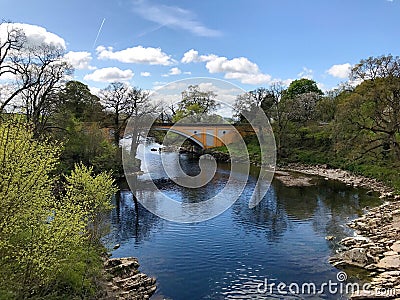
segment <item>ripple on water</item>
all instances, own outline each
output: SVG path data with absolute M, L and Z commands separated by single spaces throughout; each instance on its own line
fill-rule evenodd
M 222 214 L 215 218 L 201 223 L 191 224 L 181 224 L 165 221 L 151 214 L 140 205 L 137 212 L 130 192 L 122 192 L 119 202 L 112 214 L 112 230 L 107 239 L 111 245 L 118 243 L 122 246 L 113 251 L 113 256 L 137 256 L 141 265 L 141 270 L 157 278 L 158 289 L 154 299 L 234 299 L 296 299 L 294 295 L 287 296 L 257 292 L 257 287 L 267 279 L 270 283 L 313 282 L 317 284 L 336 278 L 337 270 L 328 264 L 327 259 L 335 248 L 334 242 L 325 240 L 326 235 L 336 236 L 338 240 L 349 233 L 344 224 L 362 212 L 362 208 L 366 205 L 372 207 L 380 202 L 376 199 L 368 196 L 361 190 L 352 189 L 344 185 L 323 180 L 310 187 L 288 188 L 274 181 L 267 194 L 256 208 L 249 209 L 248 200 L 253 191 L 255 178 L 251 177 L 248 184 L 238 201 Z M 154 166 L 151 176 L 163 182 L 162 189 L 180 201 L 191 199 L 204 199 L 220 190 L 229 174 L 224 167 L 218 170 L 220 174 L 213 183 L 202 190 L 194 191 L 173 185 L 159 169 L 159 153 L 152 155 L 153 162 L 149 168 Z M 311 295 L 306 299 L 337 299 L 338 295 Z M 142 185 L 143 190 L 138 191 L 138 196 L 143 195 L 156 196 L 155 192 L 146 190 L 146 185 Z M 176 154 L 167 154 L 167 159 L 177 159 Z M 187 167 L 192 167 L 194 163 L 185 161 Z

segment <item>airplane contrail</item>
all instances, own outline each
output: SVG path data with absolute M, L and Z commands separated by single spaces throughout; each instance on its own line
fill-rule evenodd
M 93 48 L 92 46 L 93 50 L 94 50 L 98 39 L 101 32 L 101 31 L 106 19 L 104 17 L 100 26 L 95 40 L 93 44 Z

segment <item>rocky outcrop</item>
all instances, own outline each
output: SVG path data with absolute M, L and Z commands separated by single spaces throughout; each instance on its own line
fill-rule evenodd
M 212 155 L 215 159 L 216 161 L 223 162 L 230 162 L 231 160 L 230 154 L 222 152 L 213 150 L 212 149 L 210 150 L 206 150 L 205 153 L 208 154 Z
M 312 178 L 308 176 L 303 176 L 299 173 L 294 173 L 292 172 L 290 173 L 282 171 L 275 171 L 275 178 L 282 182 L 285 186 L 291 187 L 310 186 L 315 185 L 315 183 L 312 183 Z
M 353 295 L 350 299 L 393 299 L 400 298 L 400 201 L 388 202 L 376 208 L 371 209 L 366 215 L 347 224 L 355 230 L 358 236 L 354 237 L 347 237 L 340 242 L 343 248 L 337 254 L 330 258 L 330 263 L 339 268 L 344 268 L 348 266 L 353 266 L 366 269 L 371 272 L 372 279 L 370 291 L 357 295 Z
M 101 299 L 127 299 L 136 300 L 149 299 L 156 289 L 156 280 L 147 276 L 148 275 L 142 273 L 138 270 L 139 264 L 136 258 L 132 257 L 128 257 L 126 258 L 115 258 L 107 259 L 104 264 L 106 275 L 108 282 L 106 283 L 105 294 Z
M 400 199 L 399 196 L 394 194 L 392 189 L 388 187 L 384 184 L 374 179 L 354 174 L 345 170 L 328 168 L 327 165 L 320 165 L 314 166 L 298 164 L 289 164 L 289 165 L 279 169 L 285 171 L 293 171 L 311 175 L 316 175 L 332 180 L 337 180 L 346 184 L 350 186 L 357 187 L 361 187 L 377 192 L 381 194 L 381 198 L 387 198 Z

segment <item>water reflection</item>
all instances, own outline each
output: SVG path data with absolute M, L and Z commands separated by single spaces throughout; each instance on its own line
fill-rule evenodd
M 152 276 L 157 277 L 158 287 L 155 298 L 163 296 L 173 299 L 259 299 L 283 298 L 280 295 L 261 295 L 256 293 L 255 287 L 267 278 L 271 282 L 315 282 L 316 284 L 335 279 L 337 270 L 328 263 L 327 259 L 336 246 L 336 240 L 328 241 L 324 238 L 329 235 L 336 236 L 338 240 L 351 232 L 343 225 L 349 220 L 361 214 L 363 207 L 376 205 L 380 202 L 375 197 L 367 196 L 363 190 L 353 189 L 339 183 L 315 178 L 315 186 L 301 187 L 286 187 L 276 179 L 258 206 L 249 209 L 248 200 L 252 193 L 256 182 L 257 169 L 252 167 L 252 174 L 243 193 L 234 205 L 218 217 L 201 223 L 189 224 L 181 224 L 165 221 L 150 213 L 139 204 L 136 207 L 133 195 L 130 191 L 124 191 L 115 197 L 115 209 L 112 214 L 112 231 L 107 238 L 110 246 L 118 242 L 122 246 L 113 252 L 113 256 L 135 256 L 139 258 L 142 270 Z M 184 188 L 177 186 L 167 179 L 158 165 L 157 154 L 151 153 L 154 169 L 149 168 L 144 176 L 139 176 L 135 196 L 141 199 L 145 199 L 155 207 L 159 205 L 159 191 L 152 189 L 146 182 L 153 177 L 157 186 L 162 192 L 180 202 L 200 201 L 207 199 L 222 189 L 229 175 L 229 165 L 220 164 L 216 175 L 205 187 L 198 189 Z M 195 173 L 198 162 L 182 155 L 180 162 L 184 170 Z M 322 295 L 314 298 L 337 299 L 340 295 Z M 169 153 L 169 159 L 179 159 L 178 154 Z

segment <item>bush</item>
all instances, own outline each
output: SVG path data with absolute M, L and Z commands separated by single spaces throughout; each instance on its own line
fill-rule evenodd
M 9 299 L 59 297 L 70 298 L 75 295 L 82 295 L 93 292 L 92 285 L 94 284 L 91 276 L 99 270 L 99 244 L 94 242 L 91 230 L 93 221 L 99 213 L 110 209 L 110 196 L 115 190 L 110 175 L 103 173 L 93 178 L 92 169 L 77 165 L 69 178 L 67 177 L 66 195 L 55 196 L 54 191 L 57 180 L 53 175 L 59 161 L 60 147 L 45 141 L 35 141 L 28 125 L 17 122 L 2 122 L 0 126 L 0 294 Z

